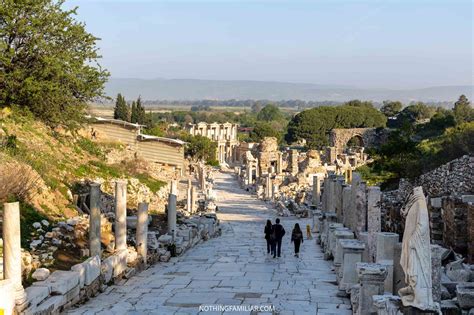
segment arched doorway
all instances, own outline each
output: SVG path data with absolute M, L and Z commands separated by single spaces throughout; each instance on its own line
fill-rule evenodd
M 364 147 L 364 142 L 362 136 L 358 135 L 356 135 L 349 139 L 345 145 L 345 149 L 347 150 L 348 149 Z

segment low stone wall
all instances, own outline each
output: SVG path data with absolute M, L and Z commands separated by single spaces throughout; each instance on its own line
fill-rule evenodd
M 55 271 L 50 274 L 46 271 L 43 280 L 34 282 L 31 286 L 26 289 L 27 306 L 19 314 L 58 314 L 76 304 L 83 303 L 105 290 L 107 286 L 116 283 L 121 279 L 128 279 L 138 272 L 147 268 L 133 247 L 117 251 L 102 260 L 97 256 L 91 257 L 79 264 L 75 265 L 68 271 Z M 174 241 L 176 245 L 176 254 L 180 255 L 202 241 L 220 235 L 219 222 L 214 216 L 194 216 L 184 220 L 183 224 L 178 227 L 177 235 Z M 148 232 L 148 247 L 147 262 L 151 264 L 170 261 L 171 255 L 168 247 L 173 241 L 171 235 L 162 235 L 157 239 L 154 232 Z

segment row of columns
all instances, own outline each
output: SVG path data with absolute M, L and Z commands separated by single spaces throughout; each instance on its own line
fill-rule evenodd
M 127 226 L 126 222 L 127 214 L 127 180 L 117 180 L 115 183 L 115 224 L 114 229 L 115 233 L 115 250 L 118 251 L 127 249 Z M 89 226 L 89 253 L 91 257 L 97 256 L 101 257 L 101 223 L 100 200 L 101 192 L 99 183 L 90 183 L 90 203 Z M 148 218 L 148 203 L 144 202 L 138 203 L 136 237 L 137 251 L 141 258 L 146 262 L 147 250 Z
M 351 292 L 351 296 L 358 296 L 358 301 L 354 309 L 354 314 L 372 314 L 384 307 L 386 301 L 400 301 L 399 297 L 393 295 L 406 286 L 404 272 L 400 262 L 402 247 L 399 234 L 381 231 L 381 192 L 379 187 L 367 187 L 358 173 L 353 173 L 352 185 L 346 185 L 340 182 L 333 176 L 326 178 L 324 182 L 323 204 L 322 211 L 318 211 L 318 228 L 325 258 L 333 258 L 338 281 L 339 289 Z M 441 299 L 441 275 L 439 271 L 441 267 L 441 256 L 444 249 L 437 245 L 431 245 L 431 275 L 433 287 L 433 300 L 438 303 Z M 337 198 L 342 199 L 342 221 L 336 211 L 329 211 L 331 203 L 337 204 Z M 336 190 L 332 189 L 330 185 L 336 185 Z M 383 300 L 380 295 L 384 295 Z

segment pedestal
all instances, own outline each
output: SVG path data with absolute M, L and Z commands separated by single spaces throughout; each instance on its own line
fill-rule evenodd
M 339 284 L 339 289 L 344 290 L 350 289 L 353 285 L 357 284 L 357 279 L 356 264 L 362 262 L 362 254 L 365 248 L 365 244 L 359 241 L 355 240 L 346 239 L 339 241 L 342 248 L 342 264 L 338 274 Z
M 348 239 L 352 239 L 354 238 L 354 234 L 352 231 L 348 230 L 337 230 L 334 232 L 335 240 L 335 251 L 333 264 L 334 264 L 336 268 L 340 267 L 342 263 L 343 253 L 342 247 L 340 243 L 341 240 Z
M 377 295 L 382 295 L 384 292 L 384 281 L 387 274 L 386 266 L 380 264 L 372 263 L 358 263 L 356 267 L 360 285 L 359 298 L 359 303 L 358 314 L 375 314 L 377 310 L 373 305 L 372 296 Z

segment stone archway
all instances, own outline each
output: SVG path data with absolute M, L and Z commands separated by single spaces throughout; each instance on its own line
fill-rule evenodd
M 330 145 L 336 148 L 336 154 L 341 154 L 349 141 L 355 137 L 364 147 L 372 147 L 377 146 L 384 142 L 388 133 L 386 129 L 368 128 L 349 128 L 347 129 L 332 129 L 330 133 Z
M 354 135 L 353 137 L 349 139 L 345 145 L 345 148 L 356 147 L 365 147 L 364 141 L 362 136 L 360 135 Z

